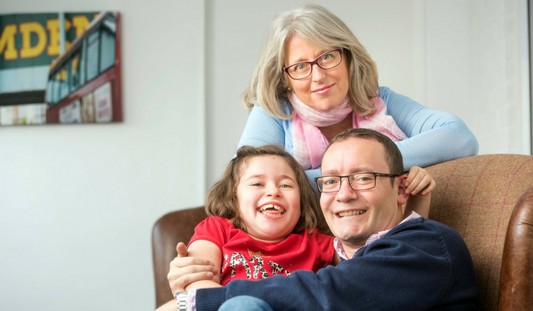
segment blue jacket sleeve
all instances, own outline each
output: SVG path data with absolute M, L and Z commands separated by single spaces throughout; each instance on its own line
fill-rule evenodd
M 244 130 L 238 145 L 238 148 L 245 145 L 257 147 L 268 144 L 273 144 L 279 146 L 290 154 L 294 156 L 292 140 L 292 132 L 290 120 L 282 120 L 269 115 L 259 106 L 254 106 L 249 116 Z M 316 188 L 316 184 L 314 178 L 318 177 L 322 174 L 320 168 L 306 170 L 306 173 L 311 184 Z M 292 113 L 292 109 L 286 105 L 281 107 L 285 113 L 289 115 Z
M 409 138 L 396 143 L 402 153 L 405 171 L 414 165 L 423 167 L 463 157 L 477 155 L 479 147 L 477 140 L 462 120 L 452 114 L 425 107 L 405 96 L 398 94 L 386 87 L 380 87 L 379 95 L 387 106 L 387 114 L 391 116 L 399 127 Z M 292 132 L 290 120 L 283 120 L 269 116 L 261 107 L 255 105 L 249 116 L 238 146 L 240 147 L 244 145 L 259 146 L 267 144 L 275 144 L 286 150 L 289 154 L 294 155 L 292 141 Z M 322 175 L 319 168 L 306 171 L 311 184 L 315 187 L 314 178 Z M 289 115 L 293 110 L 287 105 L 283 105 L 282 110 Z
M 237 148 L 246 145 L 257 147 L 269 144 L 273 144 L 285 149 L 285 144 L 286 126 L 284 126 L 284 120 L 273 117 L 269 115 L 259 106 L 254 106 L 251 111 L 246 124 Z
M 425 107 L 405 96 L 398 94 L 386 87 L 379 88 L 379 94 L 387 106 L 387 114 L 393 117 L 396 123 L 409 138 L 397 143 L 403 157 L 405 171 L 414 165 L 423 167 L 463 157 L 477 155 L 479 147 L 477 140 L 462 120 L 450 113 L 439 111 Z
M 349 260 L 344 261 L 335 267 L 329 266 L 320 270 L 316 274 L 308 271 L 295 271 L 288 277 L 276 276 L 256 281 L 235 280 L 220 288 L 198 290 L 196 294 L 196 311 L 217 310 L 223 301 L 239 295 L 250 295 L 264 300 L 275 310 L 428 310 L 433 308 L 441 310 L 478 310 L 479 293 L 471 257 L 465 244 L 457 233 L 444 225 L 421 218 L 404 223 L 390 231 L 386 236 L 366 247 Z

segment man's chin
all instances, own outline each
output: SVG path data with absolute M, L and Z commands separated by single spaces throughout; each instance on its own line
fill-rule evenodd
M 343 245 L 351 247 L 359 247 L 364 246 L 368 237 L 363 237 L 360 235 L 355 235 L 352 233 L 341 232 L 337 235 L 334 231 L 333 233 L 334 235 Z

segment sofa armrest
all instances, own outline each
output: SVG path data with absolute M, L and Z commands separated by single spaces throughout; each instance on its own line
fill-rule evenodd
M 169 213 L 163 216 L 155 223 L 152 233 L 152 245 L 153 263 L 156 294 L 156 308 L 173 298 L 168 282 L 167 275 L 169 271 L 169 263 L 177 256 L 176 247 L 178 242 L 188 243 L 194 233 L 194 229 L 198 223 L 207 217 L 204 207 L 200 207 L 190 209 L 177 211 Z
M 499 294 L 499 306 L 498 310 L 527 310 L 533 306 L 533 187 L 527 190 L 521 197 L 514 208 L 507 230 L 504 247 L 501 274 Z

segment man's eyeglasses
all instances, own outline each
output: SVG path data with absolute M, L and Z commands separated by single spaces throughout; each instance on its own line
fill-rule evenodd
M 342 59 L 342 55 L 343 49 L 339 48 L 324 53 L 317 58 L 313 61 L 303 62 L 299 62 L 283 68 L 283 69 L 292 79 L 297 80 L 306 78 L 311 75 L 313 66 L 315 64 L 321 68 L 326 70 L 331 69 L 337 66 L 341 63 Z
M 374 188 L 376 185 L 376 181 L 377 177 L 384 177 L 395 178 L 401 175 L 395 175 L 379 173 L 369 172 L 365 172 L 363 173 L 359 173 L 343 176 L 323 176 L 315 178 L 316 183 L 318 188 L 320 192 L 325 193 L 334 193 L 339 191 L 341 187 L 343 178 L 347 178 L 351 188 L 356 191 L 359 190 L 366 190 Z

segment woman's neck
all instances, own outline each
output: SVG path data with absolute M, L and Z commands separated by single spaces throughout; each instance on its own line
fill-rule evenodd
M 336 136 L 341 133 L 348 129 L 350 129 L 353 127 L 353 123 L 352 112 L 347 115 L 343 120 L 338 123 L 329 126 L 323 127 L 318 127 L 318 128 L 328 141 L 329 142 Z

